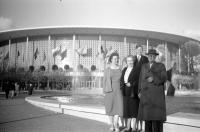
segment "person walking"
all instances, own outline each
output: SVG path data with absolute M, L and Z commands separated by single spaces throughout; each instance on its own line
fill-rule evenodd
M 9 80 L 9 85 L 11 93 L 11 99 L 15 98 L 14 97 L 15 89 L 14 81 L 12 79 L 10 82 Z
M 144 64 L 149 62 L 147 57 L 144 55 L 143 54 L 143 47 L 141 45 L 137 45 L 136 50 L 137 61 L 136 65 L 138 73 L 139 74 L 140 74 L 143 63 Z M 138 120 L 137 118 L 136 125 L 136 129 L 140 130 L 141 131 L 142 131 L 143 125 L 143 121 L 142 120 Z
M 120 88 L 120 84 L 121 70 L 119 67 L 118 62 L 119 64 L 119 54 L 117 53 L 112 53 L 110 56 L 109 60 L 108 60 L 110 64 L 104 71 L 104 82 L 103 91 L 105 95 L 104 99 L 105 103 L 105 109 L 106 113 L 109 117 L 110 123 L 111 125 L 110 130 L 113 131 L 119 132 L 119 118 L 123 116 L 123 99 L 122 92 Z
M 131 121 L 133 121 L 134 119 L 133 126 L 133 131 L 137 130 L 136 129 L 135 125 L 137 116 L 138 114 L 139 101 L 138 94 L 138 88 L 139 74 L 137 69 L 136 66 L 137 57 L 132 55 L 130 55 L 126 57 L 127 67 L 122 70 L 122 75 L 120 80 L 121 88 L 123 92 L 124 108 L 124 113 L 123 117 L 124 117 L 126 123 L 125 124 L 125 129 L 123 129 L 123 132 L 131 132 L 132 130 L 131 125 Z
M 34 85 L 31 81 L 28 81 L 27 85 L 28 89 L 28 95 L 32 95 L 33 91 Z
M 166 69 L 163 63 L 161 63 L 155 62 L 156 57 L 158 54 L 155 49 L 150 49 L 147 54 L 148 56 L 149 63 L 144 64 L 142 67 L 140 75 L 139 86 L 139 93 L 140 101 L 138 115 L 138 119 L 140 120 L 144 120 L 145 122 L 145 132 L 163 132 L 163 122 L 166 121 L 166 104 L 165 100 L 164 83 L 166 82 L 167 78 L 167 74 Z
M 15 85 L 15 91 L 17 97 L 19 94 L 19 84 L 16 80 Z
M 172 82 L 172 77 L 176 69 L 176 63 L 174 62 L 172 62 L 172 67 L 168 70 L 167 71 L 167 83 L 166 84 L 167 96 L 174 96 L 175 92 L 175 88 Z
M 9 85 L 9 81 L 7 80 L 6 79 L 3 83 L 3 88 L 5 91 L 5 98 L 8 99 L 9 95 L 10 88 Z

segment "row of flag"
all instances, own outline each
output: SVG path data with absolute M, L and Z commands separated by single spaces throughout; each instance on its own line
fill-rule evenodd
M 2 51 L 0 54 L 0 59 L 1 61 L 5 60 L 9 60 L 9 51 L 4 55 Z M 34 55 L 33 55 L 35 60 L 36 60 L 39 54 L 38 47 L 34 53 Z M 47 60 L 46 59 L 46 55 L 44 51 L 43 61 Z M 20 55 L 20 51 L 17 51 L 17 59 Z M 22 59 L 24 63 L 24 53 L 23 55 L 23 59 Z
M 52 49 L 52 54 L 54 58 L 59 55 L 61 58 L 62 61 L 66 56 L 67 58 L 67 49 L 66 49 L 62 51 L 61 50 L 61 46 L 60 48 Z M 3 52 L 0 52 L 0 60 L 8 60 L 9 58 L 9 51 L 5 54 L 5 56 Z M 33 55 L 34 60 L 35 60 L 39 57 L 38 56 L 40 53 L 37 47 Z M 47 53 L 43 52 L 43 61 L 47 60 L 46 59 L 46 54 Z M 20 51 L 17 51 L 17 58 L 20 57 L 21 53 L 20 55 Z M 24 61 L 24 53 L 23 55 L 23 63 Z
M 0 54 L 0 60 L 5 60 L 9 59 L 9 52 L 8 52 L 4 55 L 2 51 Z
M 56 56 L 60 56 L 61 58 L 62 61 L 66 56 L 67 58 L 67 49 L 64 49 L 62 52 L 61 48 L 62 50 L 61 46 L 59 47 L 54 48 L 56 49 L 52 49 L 52 54 L 55 59 Z
M 56 56 L 60 56 L 61 57 L 61 61 L 62 60 L 67 57 L 67 49 L 62 50 L 61 46 L 59 47 L 54 48 L 56 49 L 52 49 L 52 55 L 55 59 Z M 82 47 L 77 49 L 75 49 L 75 51 L 78 55 L 85 56 L 92 53 L 92 49 L 91 48 L 87 48 L 87 46 Z M 0 60 L 8 60 L 9 58 L 9 51 L 4 55 L 2 51 L 0 54 Z M 40 53 L 38 48 L 38 46 L 34 52 L 33 57 L 34 61 L 35 60 L 37 59 Z M 47 60 L 46 59 L 46 52 L 43 52 L 43 61 Z M 103 52 L 104 54 L 105 50 L 104 52 L 102 47 L 98 47 L 101 49 L 98 52 L 102 53 Z M 17 58 L 21 56 L 21 55 L 20 51 L 17 51 Z M 24 63 L 24 53 L 22 53 L 23 61 Z

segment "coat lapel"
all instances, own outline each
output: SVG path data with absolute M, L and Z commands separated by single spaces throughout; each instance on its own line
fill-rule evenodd
M 151 67 L 150 69 L 152 70 L 155 69 L 154 66 L 155 68 L 156 62 L 154 62 Z M 149 64 L 150 64 L 150 63 L 149 62 Z M 149 66 L 150 68 L 150 65 Z

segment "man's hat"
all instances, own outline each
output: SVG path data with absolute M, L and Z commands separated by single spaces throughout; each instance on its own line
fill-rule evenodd
M 150 49 L 149 48 L 148 53 L 145 54 L 147 55 L 152 54 L 156 55 L 159 55 L 156 51 L 155 49 Z

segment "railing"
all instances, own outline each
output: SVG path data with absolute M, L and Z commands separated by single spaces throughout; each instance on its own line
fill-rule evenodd
M 34 72 L 32 73 L 13 73 L 5 74 L 5 78 L 2 77 L 1 80 L 8 79 L 6 78 L 11 78 L 12 80 L 16 80 L 22 82 L 20 83 L 24 83 L 25 87 L 21 88 L 24 90 L 27 90 L 27 83 L 30 82 L 34 84 L 34 89 L 39 90 L 66 90 L 70 91 L 78 89 L 91 89 L 102 88 L 103 86 L 103 73 L 101 72 Z

